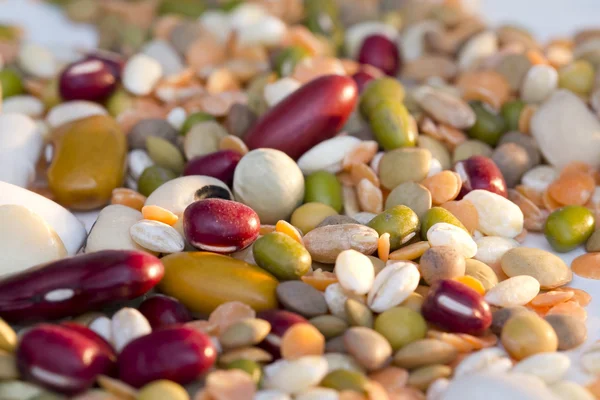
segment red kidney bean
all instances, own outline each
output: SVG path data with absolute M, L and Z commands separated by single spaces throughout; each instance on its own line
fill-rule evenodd
M 231 187 L 233 183 L 234 172 L 242 156 L 240 153 L 232 150 L 224 150 L 202 156 L 196 157 L 188 161 L 183 173 L 184 176 L 193 175 L 203 175 L 216 178 L 222 181 Z
M 59 89 L 61 97 L 66 100 L 80 100 L 101 101 L 107 98 L 115 89 L 117 85 L 117 79 L 109 66 L 101 60 L 93 59 L 89 59 L 73 63 L 66 67 L 60 76 L 59 83 Z
M 296 159 L 320 142 L 332 138 L 343 126 L 354 109 L 357 99 L 357 86 L 350 76 L 328 75 L 316 79 L 304 85 L 275 106 L 259 119 L 246 134 L 245 141 L 250 149 L 265 148 L 272 148 L 280 150 L 288 154 L 291 158 Z
M 182 384 L 187 384 L 197 379 L 211 368 L 215 362 L 217 355 L 217 351 L 209 336 L 197 330 L 183 326 L 160 329 L 130 342 L 122 351 L 119 357 L 119 379 L 137 388 L 155 380 L 166 379 Z
M 466 194 L 473 190 L 480 189 L 485 190 L 507 197 L 507 187 L 502 173 L 493 160 L 487 157 L 477 155 L 464 160 L 460 161 L 455 164 L 454 169 L 459 175 L 462 181 L 462 186 L 459 194 L 458 199 L 462 199 Z
M 17 365 L 22 377 L 26 379 L 42 385 L 52 390 L 66 394 L 75 394 L 90 388 L 99 374 L 108 374 L 115 367 L 115 359 L 108 356 L 104 350 L 99 347 L 96 341 L 72 328 L 58 325 L 41 324 L 27 331 L 20 339 L 16 352 Z
M 66 258 L 8 277 L 0 282 L 0 317 L 10 322 L 18 322 L 55 319 L 81 314 L 107 305 L 141 296 L 155 286 L 164 276 L 164 266 L 158 258 L 141 251 L 106 250 L 103 251 Z
M 492 320 L 492 315 L 488 304 L 481 295 L 469 287 L 459 282 L 451 280 L 442 280 L 433 285 L 422 306 L 422 314 L 426 320 L 450 331 L 477 335 L 481 334 L 490 327 Z
M 259 235 L 260 221 L 256 212 L 246 205 L 233 201 L 215 198 L 209 198 L 192 203 L 185 209 L 183 217 L 183 225 L 186 238 L 191 245 L 202 250 L 225 254 L 239 251 L 249 246 Z
M 362 93 L 365 88 L 366 88 L 367 84 L 371 82 L 372 80 L 376 79 L 374 75 L 363 69 L 355 73 L 352 77 L 357 85 L 359 93 Z
M 280 349 L 281 339 L 285 332 L 293 325 L 299 323 L 309 323 L 306 319 L 298 314 L 283 310 L 269 310 L 267 311 L 259 312 L 257 317 L 265 320 L 271 324 L 271 331 L 259 345 L 259 347 L 267 351 L 276 359 L 281 358 Z
M 401 62 L 398 47 L 396 44 L 386 37 L 381 35 L 372 35 L 365 39 L 359 53 L 358 60 L 361 64 L 366 64 L 371 65 L 380 69 L 386 74 L 390 76 L 396 76 L 400 67 Z
M 118 82 L 121 78 L 122 74 L 125 64 L 125 60 L 120 54 L 105 50 L 96 49 L 92 52 L 87 54 L 85 60 L 99 60 L 105 63 L 111 70 Z
M 191 315 L 187 308 L 176 299 L 172 297 L 164 295 L 155 295 L 144 300 L 139 306 L 139 310 L 146 318 L 149 322 L 152 328 L 156 329 L 173 325 L 181 324 L 192 320 Z

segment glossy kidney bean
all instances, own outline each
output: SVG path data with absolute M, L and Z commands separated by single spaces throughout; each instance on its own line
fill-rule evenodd
M 120 54 L 104 50 L 96 49 L 94 51 L 87 54 L 85 60 L 99 60 L 105 63 L 111 70 L 116 79 L 120 81 L 125 64 L 125 60 Z
M 398 46 L 388 38 L 382 35 L 372 35 L 365 39 L 359 53 L 358 59 L 359 63 L 371 65 L 380 69 L 386 74 L 390 76 L 396 76 L 400 66 L 401 61 Z
M 452 280 L 441 280 L 432 287 L 423 304 L 422 309 L 422 314 L 427 321 L 454 332 L 458 332 L 476 335 L 481 334 L 491 325 L 492 319 L 490 308 L 481 295 L 469 287 L 459 282 Z
M 218 353 L 209 336 L 197 330 L 183 326 L 172 327 L 160 329 L 130 342 L 122 351 L 118 359 L 119 373 L 119 378 L 126 383 L 138 388 L 150 382 L 163 379 L 170 380 L 182 384 L 190 383 L 209 370 L 215 362 Z
M 156 285 L 164 276 L 164 267 L 159 259 L 147 253 L 139 251 L 107 250 L 62 259 L 9 277 L 0 282 L 0 317 L 10 322 L 56 319 L 81 314 L 113 303 L 135 298 L 144 294 Z
M 101 101 L 107 98 L 116 88 L 118 81 L 112 69 L 104 61 L 96 59 L 86 59 L 86 60 L 74 62 L 66 67 L 61 74 L 59 80 L 59 90 L 61 97 L 65 100 L 80 100 Z
M 61 393 L 72 394 L 81 392 L 91 387 L 99 374 L 107 374 L 114 368 L 115 358 L 110 356 L 89 336 L 69 327 L 42 324 L 28 330 L 21 338 L 16 353 L 17 365 L 22 377 Z
M 191 204 L 185 209 L 183 224 L 185 236 L 190 244 L 199 249 L 219 253 L 232 253 L 248 247 L 259 235 L 260 223 L 259 218 L 255 211 L 244 204 L 228 200 L 212 198 L 198 201 Z
M 362 69 L 355 73 L 352 77 L 356 84 L 359 92 L 361 94 L 367 85 L 369 83 L 376 78 L 375 76 L 364 69 Z
M 298 159 L 304 153 L 319 143 L 334 136 L 341 129 L 352 112 L 356 104 L 358 91 L 355 82 L 349 76 L 327 75 L 316 79 L 304 85 L 267 112 L 246 134 L 245 141 L 250 149 L 265 148 L 274 148 L 284 152 L 294 159 Z
M 277 359 L 281 357 L 280 350 L 281 339 L 285 332 L 293 325 L 299 323 L 309 323 L 306 319 L 298 314 L 292 312 L 281 310 L 269 310 L 258 313 L 257 317 L 270 323 L 271 327 L 271 331 L 259 345 L 262 348 L 270 353 L 273 357 Z
M 232 186 L 233 182 L 234 173 L 238 163 L 242 157 L 241 154 L 232 150 L 222 150 L 202 156 L 196 157 L 188 161 L 183 173 L 184 176 L 193 175 L 201 175 L 214 177 L 224 182 L 230 187 Z
M 153 329 L 184 323 L 192 320 L 191 315 L 187 308 L 176 299 L 172 297 L 163 295 L 156 295 L 144 300 L 139 306 L 139 310 L 147 319 Z
M 507 198 L 507 187 L 502 173 L 492 159 L 484 156 L 473 156 L 465 160 L 460 161 L 455 164 L 454 169 L 459 175 L 462 181 L 462 187 L 457 199 L 462 199 L 462 197 L 471 191 L 477 189 L 486 190 Z

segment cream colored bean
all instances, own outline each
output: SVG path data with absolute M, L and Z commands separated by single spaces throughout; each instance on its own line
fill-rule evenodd
M 160 253 L 174 253 L 183 251 L 185 244 L 184 238 L 172 227 L 162 222 L 149 220 L 142 220 L 131 226 L 130 231 L 132 239 L 138 244 L 146 249 Z
M 98 104 L 89 101 L 81 100 L 75 100 L 62 103 L 52 108 L 46 116 L 46 121 L 51 128 L 56 128 L 61 125 L 81 119 L 96 115 L 107 115 L 108 113 L 105 108 Z
M 305 356 L 292 361 L 284 360 L 280 360 L 266 366 L 263 371 L 265 376 L 264 386 L 266 388 L 279 390 L 285 393 L 293 394 L 301 392 L 312 386 L 316 385 L 326 376 L 328 368 L 327 362 L 322 356 Z
M 458 66 L 460 70 L 465 71 L 474 68 L 481 59 L 494 54 L 498 52 L 498 39 L 496 33 L 492 31 L 485 31 L 474 36 L 463 45 L 458 55 Z
M 558 88 L 558 72 L 551 66 L 541 64 L 543 65 L 535 65 L 530 68 L 523 81 L 520 93 L 521 93 L 521 99 L 528 103 L 541 103 L 551 95 Z
M 266 85 L 264 89 L 264 97 L 268 104 L 268 105 L 272 107 L 284 99 L 302 86 L 300 82 L 290 77 L 286 77 L 278 80 L 272 83 Z
M 160 63 L 152 57 L 140 53 L 130 58 L 126 64 L 123 71 L 123 85 L 128 91 L 135 95 L 142 96 L 150 94 L 155 86 L 161 78 L 163 74 L 163 69 Z
M 373 285 L 374 277 L 374 270 L 373 265 L 368 257 L 354 250 L 345 250 L 338 255 L 335 265 L 335 273 L 342 288 L 355 294 L 362 295 L 367 294 Z
M 540 378 L 548 384 L 552 384 L 561 380 L 568 370 L 571 364 L 569 357 L 562 353 L 541 353 L 533 355 L 522 360 L 515 365 L 511 371 L 512 372 L 527 374 L 536 376 Z
M 585 350 L 581 357 L 581 364 L 586 371 L 592 374 L 596 375 L 600 374 L 600 342 L 596 342 L 589 348 Z
M 414 263 L 401 261 L 397 261 L 386 265 L 377 275 L 367 298 L 367 304 L 374 312 L 382 312 L 400 304 L 417 288 L 420 278 L 419 271 Z
M 442 222 L 434 225 L 427 231 L 427 239 L 432 247 L 441 246 L 448 246 L 453 247 L 466 258 L 472 258 L 477 252 L 477 245 L 470 235 L 464 230 L 454 225 Z
M 460 362 L 456 367 L 454 371 L 454 377 L 457 378 L 470 374 L 490 371 L 490 369 L 496 370 L 505 368 L 505 372 L 512 368 L 512 363 L 507 353 L 502 349 L 494 347 L 490 348 L 484 349 L 469 355 Z
M 325 170 L 332 173 L 339 173 L 342 169 L 342 163 L 346 155 L 352 151 L 355 147 L 361 143 L 360 139 L 352 136 L 338 136 L 324 141 L 315 146 L 299 158 L 298 165 L 305 176 L 320 170 Z
M 522 182 L 525 186 L 533 189 L 541 193 L 547 190 L 548 186 L 559 176 L 558 171 L 554 167 L 547 165 L 540 165 L 528 171 L 524 174 L 522 178 Z
M 359 301 L 363 303 L 365 302 L 364 296 L 356 295 L 345 291 L 339 283 L 335 283 L 328 286 L 324 293 L 326 302 L 331 313 L 336 316 L 345 320 L 347 320 L 347 315 L 345 309 L 345 304 L 348 298 L 352 298 Z
M 561 381 L 550 386 L 550 389 L 562 400 L 594 400 L 595 398 L 587 389 L 580 385 L 574 382 L 566 381 Z
M 494 193 L 484 190 L 473 190 L 466 195 L 464 199 L 471 201 L 477 210 L 479 217 L 479 224 L 478 229 L 483 233 L 489 236 L 499 236 L 507 238 L 513 238 L 520 234 L 523 230 L 524 218 L 522 211 L 518 206 L 506 198 Z
M 530 302 L 540 291 L 540 284 L 535 278 L 525 275 L 520 275 L 508 279 L 498 283 L 497 285 L 489 290 L 485 296 L 485 300 L 491 305 L 503 307 L 508 307 L 521 306 Z
M 487 236 L 476 240 L 477 248 L 477 253 L 473 258 L 482 262 L 491 267 L 499 265 L 501 257 L 510 249 L 521 246 L 516 240 L 495 236 Z
M 152 329 L 147 319 L 136 309 L 126 307 L 118 311 L 112 318 L 112 334 L 113 344 L 118 353 L 130 342 L 137 338 L 148 334 L 152 332 Z

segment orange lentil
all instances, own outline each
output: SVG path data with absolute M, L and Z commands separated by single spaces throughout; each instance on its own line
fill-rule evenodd
M 279 220 L 275 226 L 275 231 L 285 234 L 289 236 L 299 243 L 304 244 L 302 237 L 300 233 L 297 228 L 296 228 L 288 222 L 284 220 Z
M 304 283 L 308 284 L 316 289 L 320 291 L 324 291 L 330 285 L 338 282 L 336 275 L 334 273 L 326 271 L 322 271 L 320 268 L 315 271 L 311 271 L 300 278 Z
M 429 242 L 425 241 L 420 241 L 406 246 L 399 249 L 389 254 L 389 259 L 394 260 L 405 260 L 409 261 L 414 260 L 422 256 L 426 250 L 430 248 Z
M 274 225 L 268 225 L 264 224 L 266 225 L 261 225 L 259 229 L 259 234 L 263 236 L 276 231 L 276 226 Z
M 569 300 L 574 296 L 574 292 L 564 291 L 549 291 L 549 292 L 538 294 L 531 302 L 532 305 L 536 307 L 544 307 L 553 306 L 557 304 L 565 302 Z
M 471 276 L 466 275 L 459 277 L 453 279 L 469 287 L 477 292 L 481 295 L 485 295 L 485 289 L 483 285 L 480 281 L 475 278 Z
M 547 315 L 560 314 L 566 315 L 570 315 L 584 321 L 587 319 L 587 313 L 585 309 L 581 305 L 575 301 L 569 301 L 562 303 L 560 303 L 554 306 L 549 310 Z
M 475 207 L 473 203 L 468 200 L 463 200 L 457 201 L 451 201 L 441 204 L 441 207 L 446 209 L 451 213 L 464 225 L 468 232 L 472 234 L 477 228 L 479 224 L 479 216 Z
M 595 182 L 592 176 L 583 172 L 577 171 L 562 175 L 548 186 L 548 191 L 551 197 L 557 202 L 563 205 L 582 205 L 586 204 L 594 192 L 595 186 Z
M 554 211 L 564 206 L 559 203 L 550 195 L 549 190 L 546 190 L 543 195 L 542 198 L 544 205 L 545 208 L 550 212 Z
M 490 105 L 497 110 L 507 101 L 511 93 L 511 89 L 509 83 L 503 75 L 493 70 L 483 70 L 481 71 L 470 71 L 463 74 L 459 77 L 456 83 L 456 87 L 460 90 L 465 101 L 480 100 Z
M 325 338 L 313 324 L 296 324 L 287 329 L 281 339 L 281 346 L 280 346 L 282 358 L 289 360 L 296 359 L 303 356 L 314 355 L 318 356 L 323 354 L 325 349 Z
M 548 61 L 544 55 L 544 54 L 539 51 L 540 50 L 531 49 L 527 51 L 526 55 L 530 62 L 534 65 L 547 65 Z
M 584 290 L 566 286 L 562 287 L 553 289 L 555 291 L 569 291 L 575 293 L 571 300 L 576 302 L 583 307 L 586 307 L 592 301 L 592 296 Z
M 384 262 L 387 262 L 389 258 L 390 252 L 390 234 L 388 233 L 384 233 L 379 237 L 378 242 L 378 255 L 380 259 Z
M 408 373 L 405 369 L 393 366 L 389 366 L 376 372 L 369 374 L 369 378 L 377 382 L 383 386 L 388 392 L 391 392 L 405 387 L 408 380 Z
M 357 145 L 347 154 L 345 156 L 342 163 L 343 170 L 350 170 L 353 164 L 359 163 L 363 163 L 368 164 L 373 158 L 378 150 L 378 143 L 374 141 L 363 141 Z
M 131 189 L 125 188 L 117 188 L 113 189 L 111 199 L 111 204 L 116 205 L 114 204 L 123 205 L 140 211 L 143 209 L 146 199 L 146 197 L 139 193 Z
M 455 199 L 458 195 L 460 191 L 462 183 L 460 178 L 457 173 L 447 170 L 438 173 L 423 180 L 421 184 L 430 191 L 432 198 L 433 205 L 439 205 Z
M 457 334 L 460 338 L 474 346 L 477 350 L 485 348 L 492 347 L 496 345 L 498 341 L 498 337 L 494 334 L 491 333 L 484 336 L 479 337 L 462 333 Z
M 360 207 L 363 211 L 377 214 L 383 211 L 383 195 L 381 189 L 373 184 L 372 182 L 367 179 L 363 179 L 357 184 L 356 191 Z
M 350 174 L 353 184 L 357 186 L 362 179 L 366 179 L 370 181 L 375 187 L 380 187 L 380 182 L 379 178 L 375 172 L 368 165 L 364 163 L 355 163 L 351 165 Z
M 567 175 L 574 173 L 584 173 L 590 175 L 594 175 L 596 171 L 594 167 L 584 162 L 577 161 L 573 161 L 566 165 L 560 172 L 560 176 Z
M 523 185 L 516 185 L 515 189 L 534 204 L 539 207 L 545 207 L 542 199 L 543 192 L 540 192 L 530 187 Z
M 178 221 L 179 217 L 170 211 L 159 206 L 153 205 L 150 205 L 142 207 L 141 211 L 144 219 L 152 220 L 161 222 L 166 224 L 172 226 Z
M 571 270 L 577 275 L 589 279 L 600 280 L 600 252 L 596 252 L 592 253 L 588 253 L 580 256 L 574 259 L 571 265 Z

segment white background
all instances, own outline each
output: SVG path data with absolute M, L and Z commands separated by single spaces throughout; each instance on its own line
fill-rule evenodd
M 600 0 L 465 0 L 472 2 L 479 2 L 486 19 L 493 25 L 509 22 L 513 22 L 529 28 L 540 40 L 546 40 L 552 37 L 569 35 L 581 28 L 587 27 L 600 26 Z M 90 48 L 95 46 L 96 40 L 95 33 L 89 27 L 71 24 L 54 8 L 34 0 L 0 0 L 0 22 L 15 22 L 20 24 L 26 29 L 26 39 L 58 49 L 70 48 Z M 588 322 L 589 339 L 587 345 L 600 338 L 600 282 L 575 277 L 571 285 L 585 290 L 596 296 L 587 309 L 589 315 Z M 582 348 L 571 353 L 573 365 L 567 377 L 584 384 L 591 378 L 581 372 L 578 360 Z M 539 235 L 529 235 L 525 246 L 542 248 L 551 251 L 545 239 Z M 578 254 L 584 254 L 582 249 L 566 254 L 560 255 L 568 265 Z M 89 228 L 94 220 L 93 215 L 82 216 Z

